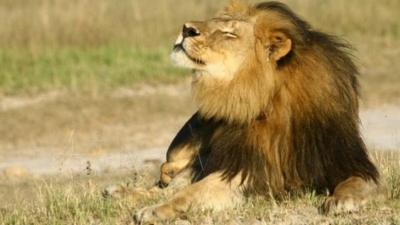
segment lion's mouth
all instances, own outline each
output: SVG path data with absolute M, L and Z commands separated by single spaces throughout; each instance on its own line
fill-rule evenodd
M 181 42 L 180 44 L 178 44 L 174 45 L 174 46 L 173 50 L 176 51 L 181 51 L 192 61 L 197 64 L 201 65 L 205 65 L 205 62 L 202 60 L 198 58 L 191 56 L 186 50 L 183 46 Z

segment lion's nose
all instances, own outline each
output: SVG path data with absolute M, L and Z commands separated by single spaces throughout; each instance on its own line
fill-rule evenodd
M 183 38 L 190 37 L 192 37 L 200 35 L 200 32 L 193 26 L 189 24 L 185 24 L 184 26 L 183 24 L 182 34 Z

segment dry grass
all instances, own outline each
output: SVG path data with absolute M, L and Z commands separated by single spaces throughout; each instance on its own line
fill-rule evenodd
M 140 81 L 157 82 L 189 72 L 175 69 L 168 61 L 168 52 L 183 22 L 194 19 L 204 19 L 214 14 L 227 1 L 145 0 L 121 0 L 117 1 L 103 0 L 36 0 L 32 1 L 18 0 L 0 0 L 0 55 L 0 95 L 17 95 L 29 93 L 40 93 L 59 89 L 76 90 L 89 90 L 101 92 L 121 87 L 131 87 Z M 359 51 L 354 54 L 359 58 L 365 98 L 368 104 L 378 103 L 383 99 L 396 103 L 399 93 L 400 80 L 397 75 L 400 68 L 396 60 L 400 57 L 400 15 L 397 10 L 400 6 L 400 2 L 396 0 L 359 0 L 355 1 L 339 0 L 318 1 L 312 0 L 283 0 L 297 12 L 317 28 L 347 38 Z
M 141 0 L 121 0 L 117 1 L 103 0 L 36 0 L 32 1 L 18 0 L 0 0 L 0 42 L 2 46 L 28 47 L 33 50 L 45 47 L 76 46 L 84 46 L 88 47 L 115 44 L 127 44 L 133 46 L 154 46 L 158 47 L 160 43 L 169 45 L 180 28 L 180 24 L 185 20 L 202 17 L 216 11 L 222 4 L 211 0 L 203 1 L 168 0 L 164 1 L 156 0 L 145 1 Z
M 169 50 L 175 36 L 180 28 L 180 24 L 191 17 L 201 16 L 213 11 L 220 5 L 212 1 L 197 2 L 193 1 L 164 1 L 139 1 L 121 0 L 116 2 L 107 0 L 60 0 L 56 1 L 48 0 L 36 0 L 32 1 L 16 0 L 0 0 L 0 47 L 0 65 L 2 69 L 0 73 L 0 96 L 7 95 L 36 94 L 56 90 L 81 91 L 104 92 L 108 90 L 126 86 L 131 86 L 143 80 L 147 82 L 176 81 L 176 77 L 182 75 L 182 71 L 173 67 L 169 61 Z M 173 11 L 172 6 L 182 5 Z M 178 9 L 182 13 L 175 13 Z M 194 10 L 189 12 L 188 8 Z
M 170 45 L 178 32 L 182 23 L 188 20 L 202 19 L 212 15 L 222 7 L 227 1 L 217 1 L 207 0 L 203 1 L 167 0 L 122 0 L 118 1 L 102 0 L 36 0 L 32 1 L 18 0 L 0 0 L 0 42 L 2 46 L 28 47 L 32 49 L 43 47 L 69 46 L 73 45 L 82 46 L 94 46 L 123 43 L 135 46 L 157 46 L 161 43 Z M 349 37 L 359 37 L 371 39 L 382 39 L 389 42 L 399 38 L 399 22 L 400 16 L 396 9 L 400 8 L 400 3 L 395 0 L 383 0 L 378 2 L 373 0 L 356 1 L 336 0 L 322 1 L 308 0 L 284 0 L 287 4 L 317 27 L 325 31 Z M 260 2 L 253 0 L 249 2 Z
M 94 175 L 77 175 L 69 177 L 64 177 L 41 179 L 35 179 L 21 183 L 7 184 L 1 181 L 0 187 L 7 192 L 0 192 L 0 196 L 3 200 L 0 210 L 0 224 L 43 224 L 77 224 L 81 225 L 98 224 L 131 224 L 131 214 L 142 207 L 157 203 L 166 200 L 175 190 L 166 190 L 160 193 L 148 196 L 132 196 L 119 199 L 102 199 L 101 190 L 108 184 L 130 182 L 133 187 L 147 188 L 152 186 L 157 178 L 157 167 L 150 167 L 144 172 L 122 172 L 117 175 L 110 174 Z M 221 212 L 204 211 L 192 210 L 185 218 L 163 224 L 228 225 L 249 225 L 280 224 L 285 225 L 294 224 L 364 224 L 384 224 L 393 225 L 400 224 L 400 174 L 399 153 L 387 152 L 376 152 L 373 157 L 380 168 L 384 181 L 388 183 L 391 195 L 390 199 L 383 203 L 371 203 L 359 211 L 350 213 L 343 213 L 327 216 L 318 215 L 317 207 L 323 200 L 323 196 L 316 196 L 311 192 L 289 197 L 279 202 L 272 201 L 261 197 L 252 197 L 242 206 L 234 209 Z

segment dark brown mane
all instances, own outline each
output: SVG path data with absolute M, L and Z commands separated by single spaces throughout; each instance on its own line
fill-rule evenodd
M 338 183 L 351 176 L 357 176 L 377 182 L 379 175 L 375 167 L 369 160 L 364 142 L 360 136 L 358 110 L 358 71 L 349 53 L 349 46 L 338 38 L 312 29 L 308 23 L 301 19 L 284 4 L 276 2 L 269 2 L 256 5 L 254 10 L 272 11 L 281 15 L 293 26 L 281 28 L 293 40 L 293 47 L 290 53 L 279 61 L 274 75 L 278 77 L 277 93 L 271 99 L 267 99 L 269 107 L 262 112 L 263 116 L 249 123 L 232 123 L 227 119 L 203 117 L 200 113 L 196 115 L 199 121 L 206 120 L 209 125 L 203 137 L 199 160 L 194 164 L 195 179 L 200 179 L 215 171 L 223 171 L 226 179 L 231 179 L 241 172 L 243 181 L 250 191 L 261 193 L 271 191 L 275 195 L 299 189 L 314 188 L 319 191 L 332 190 Z

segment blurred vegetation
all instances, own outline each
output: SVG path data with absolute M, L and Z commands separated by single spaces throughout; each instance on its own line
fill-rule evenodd
M 139 81 L 155 79 L 158 81 L 175 81 L 183 71 L 173 67 L 169 62 L 168 53 L 164 48 L 144 50 L 137 48 L 130 48 L 103 46 L 89 48 L 80 48 L 72 47 L 50 48 L 36 53 L 28 52 L 23 50 L 3 49 L 0 53 L 0 67 L 2 68 L 0 78 L 0 87 L 3 94 L 17 94 L 23 92 L 37 93 L 45 90 L 62 89 L 68 88 L 69 90 L 76 91 L 98 92 L 102 90 L 109 90 L 114 88 L 132 84 Z
M 175 68 L 169 61 L 169 53 L 171 46 L 183 23 L 188 20 L 204 19 L 216 13 L 226 1 L 200 0 L 33 0 L 0 0 L 0 96 L 9 95 L 35 93 L 52 90 L 64 89 L 76 91 L 97 89 L 104 90 L 124 86 L 131 86 L 139 81 L 150 82 L 176 81 L 188 72 Z M 360 51 L 360 60 L 365 67 L 365 73 L 371 73 L 370 66 L 375 70 L 368 76 L 373 79 L 375 74 L 380 72 L 387 76 L 397 71 L 389 69 L 382 71 L 386 65 L 375 65 L 384 55 L 391 58 L 399 56 L 400 30 L 400 0 L 352 0 L 285 0 L 291 7 L 317 28 L 349 39 Z M 394 79 L 389 79 L 387 83 L 392 84 Z

